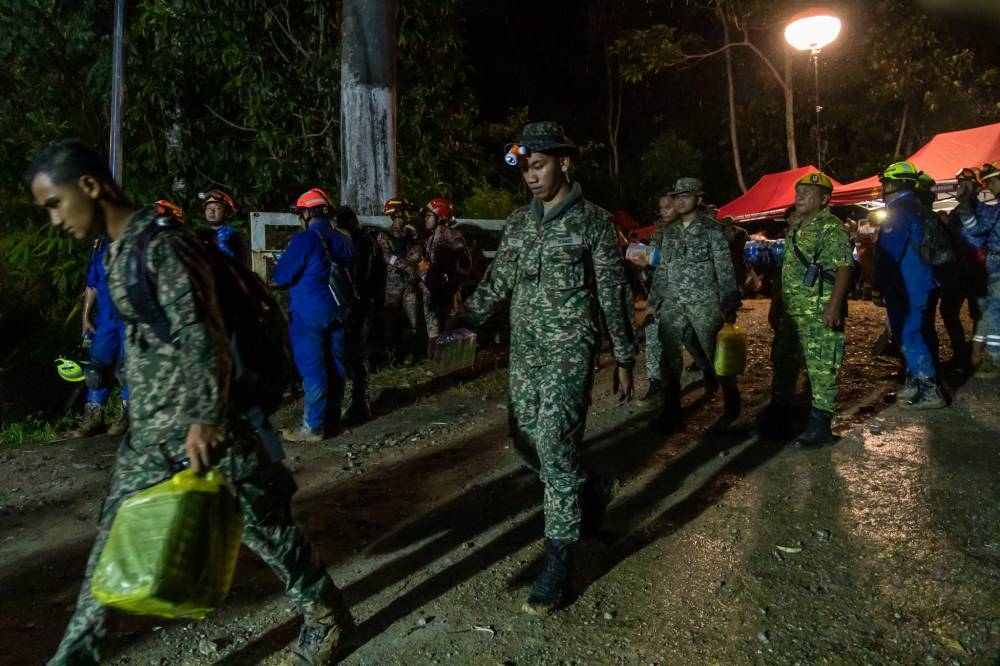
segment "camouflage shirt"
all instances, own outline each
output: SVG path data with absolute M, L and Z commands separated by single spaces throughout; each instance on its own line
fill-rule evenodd
M 179 341 L 176 347 L 161 341 L 149 324 L 133 321 L 138 314 L 126 295 L 127 259 L 138 235 L 155 222 L 156 207 L 150 206 L 136 212 L 119 239 L 111 244 L 106 261 L 109 288 L 114 305 L 127 323 L 125 346 L 125 370 L 131 390 L 130 415 L 134 442 L 162 442 L 182 437 L 191 423 L 220 425 L 224 423 L 232 362 L 216 300 L 213 278 L 206 251 L 193 233 L 165 231 L 153 236 L 146 249 L 147 272 L 155 285 L 156 297 L 170 324 L 171 334 Z
M 682 219 L 677 219 L 664 227 L 661 240 L 661 260 L 655 271 L 650 292 L 650 302 L 658 312 L 676 306 L 699 309 L 719 309 L 724 312 L 737 310 L 740 303 L 728 242 L 716 221 L 704 213 L 700 212 L 685 229 Z
M 592 352 L 599 339 L 599 309 L 603 314 L 616 359 L 621 362 L 634 360 L 636 350 L 632 294 L 626 280 L 621 252 L 609 214 L 583 198 L 579 184 L 574 184 L 570 193 L 563 202 L 545 213 L 538 199 L 515 211 L 508 219 L 496 256 L 475 293 L 465 302 L 460 318 L 478 326 L 485 322 L 499 302 L 510 296 L 511 355 L 530 366 L 543 366 L 565 356 Z
M 809 220 L 792 224 L 788 227 L 781 278 L 782 300 L 786 311 L 793 315 L 822 315 L 832 293 L 833 286 L 818 279 L 812 287 L 803 286 L 803 278 L 807 269 L 795 252 L 796 247 L 808 262 L 815 261 L 825 271 L 836 272 L 838 267 L 853 265 L 853 249 L 849 236 L 840 219 L 825 208 Z

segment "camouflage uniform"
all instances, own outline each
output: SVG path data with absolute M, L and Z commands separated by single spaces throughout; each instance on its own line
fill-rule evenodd
M 808 261 L 814 261 L 826 271 L 836 272 L 839 267 L 853 265 L 853 254 L 849 236 L 841 221 L 826 208 L 809 220 L 791 224 L 787 233 L 785 256 L 781 272 L 782 314 L 774 336 L 771 358 L 773 366 L 772 395 L 774 404 L 788 404 L 793 400 L 797 376 L 804 362 L 810 382 L 813 408 L 826 412 L 834 411 L 837 388 L 836 374 L 843 361 L 845 340 L 843 329 L 833 330 L 823 324 L 822 317 L 834 287 L 820 278 L 811 288 L 802 284 L 806 268 L 797 257 L 796 247 Z
M 471 256 L 461 232 L 451 227 L 442 221 L 427 238 L 424 242 L 424 260 L 427 266 L 421 270 L 421 283 L 423 299 L 423 308 L 428 338 L 431 339 L 439 335 L 441 327 L 456 310 L 460 300 L 460 291 L 463 280 L 467 277 L 471 261 Z
M 660 340 L 662 345 L 661 366 L 664 386 L 667 391 L 677 391 L 683 369 L 681 346 L 687 340 L 692 349 L 698 346 L 706 359 L 714 359 L 717 335 L 723 324 L 723 314 L 738 309 L 740 302 L 728 243 L 717 222 L 703 212 L 699 212 L 686 229 L 682 220 L 678 219 L 667 225 L 663 232 L 660 264 L 655 271 L 649 300 L 658 315 Z
M 384 348 L 390 356 L 400 360 L 409 352 L 414 351 L 420 312 L 420 302 L 417 284 L 417 265 L 420 255 L 419 244 L 408 234 L 398 237 L 383 232 L 379 234 L 377 240 L 386 262 L 385 290 L 381 321 Z
M 659 381 L 661 377 L 660 365 L 662 350 L 659 333 L 659 318 L 654 314 L 651 319 L 645 326 L 646 356 L 645 360 L 648 378 Z M 651 236 L 650 241 L 651 247 L 662 248 L 663 225 L 658 219 L 656 229 Z M 655 266 L 650 272 L 655 273 Z
M 296 485 L 285 467 L 270 462 L 246 420 L 227 407 L 231 362 L 223 325 L 215 300 L 209 260 L 195 235 L 185 232 L 154 235 L 146 251 L 148 271 L 157 284 L 157 297 L 179 342 L 177 347 L 163 343 L 147 323 L 129 323 L 126 338 L 126 373 L 134 387 L 131 430 L 119 447 L 76 607 L 52 664 L 97 663 L 99 646 L 106 633 L 106 611 L 91 594 L 90 580 L 120 503 L 132 494 L 171 477 L 171 467 L 186 459 L 184 444 L 190 423 L 222 425 L 232 445 L 216 467 L 231 483 L 244 515 L 244 543 L 270 565 L 285 585 L 286 594 L 310 616 L 330 624 L 346 616 L 344 601 L 304 536 L 292 520 L 290 501 Z M 137 315 L 126 295 L 126 264 L 131 246 L 140 231 L 154 223 L 155 207 L 146 207 L 135 214 L 120 239 L 111 245 L 107 261 L 108 281 L 113 302 L 126 321 Z
M 576 457 L 583 436 L 593 374 L 594 357 L 600 337 L 600 316 L 602 312 L 618 362 L 634 363 L 636 344 L 631 290 L 627 285 L 620 248 L 608 213 L 582 198 L 580 186 L 576 183 L 562 203 L 545 213 L 538 199 L 510 215 L 496 256 L 475 293 L 465 303 L 458 319 L 476 327 L 482 325 L 500 302 L 510 296 L 511 342 L 510 366 L 511 432 L 516 447 L 528 465 L 537 470 L 544 485 L 545 537 L 570 542 L 579 539 L 581 517 L 580 492 L 586 478 Z

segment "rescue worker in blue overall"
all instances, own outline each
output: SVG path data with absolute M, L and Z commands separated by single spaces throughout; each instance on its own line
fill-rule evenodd
M 928 305 L 936 286 L 932 266 L 921 258 L 919 251 L 924 235 L 924 216 L 921 203 L 915 192 L 920 173 L 911 162 L 897 162 L 886 167 L 879 176 L 888 213 L 881 226 L 875 250 L 875 286 L 882 294 L 886 304 L 892 336 L 901 346 L 906 366 L 905 386 L 897 394 L 897 400 L 903 409 L 931 409 L 944 407 L 946 402 L 937 381 L 934 355 L 937 348 L 937 337 L 934 327 L 934 310 Z
M 198 195 L 202 202 L 202 210 L 212 232 L 211 240 L 220 251 L 248 267 L 251 262 L 250 247 L 245 237 L 229 221 L 236 213 L 235 202 L 229 194 L 219 189 L 213 189 Z
M 82 331 L 85 340 L 90 340 L 89 354 L 90 360 L 85 372 L 87 391 L 84 413 L 79 425 L 65 436 L 77 438 L 89 437 L 105 431 L 104 411 L 116 376 L 120 381 L 122 406 L 120 416 L 107 430 L 110 435 L 122 435 L 128 428 L 128 411 L 129 393 L 124 377 L 124 345 L 125 327 L 112 304 L 104 263 L 104 258 L 110 243 L 107 238 L 101 237 L 95 241 L 89 257 L 83 302 Z
M 303 230 L 293 236 L 274 268 L 272 276 L 276 286 L 290 288 L 289 329 L 293 357 L 303 383 L 304 411 L 302 423 L 298 428 L 282 430 L 282 435 L 288 441 L 314 442 L 323 439 L 325 432 L 335 434 L 338 427 L 346 374 L 344 335 L 347 315 L 336 303 L 329 282 L 332 261 L 349 267 L 352 259 L 350 237 L 332 225 L 333 207 L 327 194 L 317 187 L 301 194 L 293 208 L 298 216 Z

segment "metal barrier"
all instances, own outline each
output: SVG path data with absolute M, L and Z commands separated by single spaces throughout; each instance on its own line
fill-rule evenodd
M 284 247 L 268 246 L 266 227 L 299 227 L 299 218 L 292 213 L 251 212 L 250 217 L 250 241 L 252 253 L 252 269 L 267 281 L 267 259 L 282 251 Z M 455 223 L 456 228 L 471 227 L 490 232 L 502 232 L 505 227 L 506 220 L 458 218 Z M 363 227 L 389 229 L 390 219 L 386 216 L 357 216 Z M 490 259 L 496 252 L 492 250 L 484 250 L 483 254 Z M 415 219 L 414 223 L 422 223 L 422 219 Z

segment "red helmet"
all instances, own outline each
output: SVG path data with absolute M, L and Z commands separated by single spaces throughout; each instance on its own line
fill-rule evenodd
M 186 224 L 186 217 L 183 211 L 179 206 L 172 202 L 164 199 L 162 199 L 155 202 L 159 209 L 158 212 L 159 215 L 168 215 L 173 218 L 177 223 Z
M 424 212 L 432 212 L 442 221 L 449 221 L 454 219 L 454 214 L 452 201 L 448 198 L 438 197 L 430 200 L 424 208 Z
M 202 192 L 197 195 L 201 200 L 203 209 L 210 203 L 221 203 L 229 210 L 230 214 L 235 214 L 236 210 L 233 198 L 225 192 L 219 189 L 212 189 L 206 192 Z
M 401 214 L 405 215 L 411 211 L 413 207 L 411 203 L 400 197 L 393 197 L 386 201 L 384 205 L 384 215 L 391 217 Z
M 313 188 L 302 194 L 297 200 L 293 208 L 298 209 L 319 207 L 323 206 L 332 207 L 329 196 L 322 188 Z

